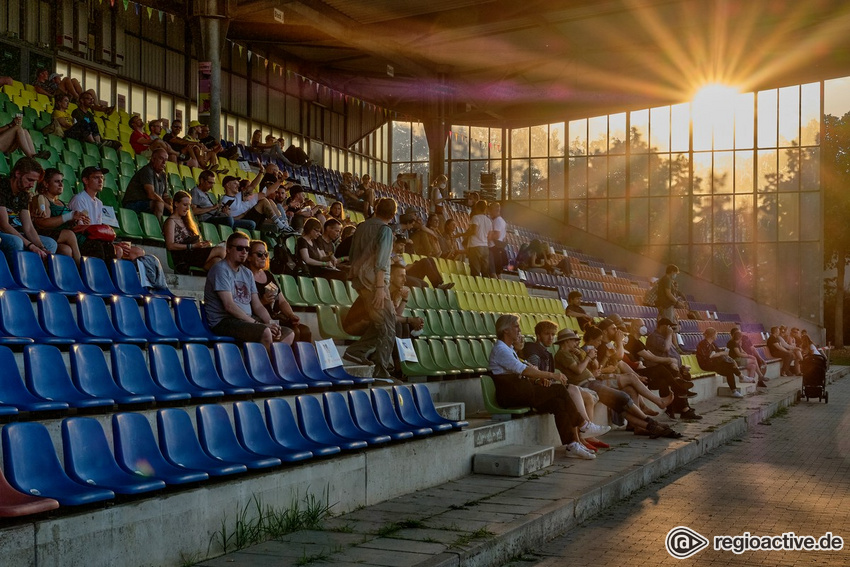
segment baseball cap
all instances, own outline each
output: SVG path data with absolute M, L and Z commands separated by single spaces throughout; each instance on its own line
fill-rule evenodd
M 87 177 L 94 173 L 98 173 L 99 172 L 104 174 L 109 173 L 108 169 L 98 166 L 88 166 L 82 170 L 81 174 L 81 178 Z
M 677 324 L 673 322 L 669 319 L 667 318 L 663 318 L 657 321 L 658 326 L 666 325 L 669 326 L 673 326 Z
M 190 120 L 188 127 L 191 128 L 201 126 L 201 123 L 197 120 L 192 120 L 191 122 Z

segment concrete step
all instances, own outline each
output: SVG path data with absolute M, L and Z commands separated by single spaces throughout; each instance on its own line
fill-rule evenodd
M 745 396 L 755 394 L 756 392 L 756 383 L 738 383 L 737 386 L 740 390 Z M 727 384 L 726 386 L 719 386 L 717 389 L 717 397 L 731 397 L 731 391 Z
M 462 402 L 441 402 L 439 403 L 435 403 L 435 408 L 438 414 L 448 419 L 455 421 L 463 421 L 466 419 L 465 414 L 465 404 Z
M 475 454 L 473 464 L 473 472 L 477 474 L 483 474 L 516 477 L 521 477 L 550 466 L 554 461 L 554 447 L 538 445 L 507 445 L 485 453 Z

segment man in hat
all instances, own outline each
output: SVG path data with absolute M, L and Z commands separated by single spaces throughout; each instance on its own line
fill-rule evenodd
M 172 213 L 172 200 L 167 176 L 165 172 L 168 153 L 165 149 L 160 148 L 152 151 L 149 163 L 138 170 L 131 179 L 128 185 L 122 201 L 122 207 L 127 208 L 137 213 L 146 212 L 153 213 L 162 222 L 164 212 Z
M 610 387 L 595 378 L 592 369 L 597 368 L 597 349 L 604 334 L 598 328 L 590 326 L 585 333 L 585 349 L 579 348 L 579 338 L 571 329 L 563 329 L 558 334 L 557 342 L 559 349 L 555 356 L 555 368 L 563 373 L 571 384 L 592 390 L 599 397 L 599 401 L 611 409 L 623 415 L 637 434 L 647 434 L 653 438 L 663 436 L 673 438 L 682 436 L 671 429 L 656 422 L 644 414 L 627 393 Z
M 647 379 L 647 386 L 651 389 L 656 389 L 662 397 L 666 397 L 672 389 L 676 399 L 665 409 L 668 416 L 674 417 L 677 412 L 684 419 L 703 419 L 688 405 L 687 398 L 696 396 L 697 392 L 689 391 L 694 383 L 686 379 L 681 373 L 688 368 L 682 366 L 680 357 L 672 344 L 675 323 L 663 317 L 657 324 L 656 330 L 647 337 L 646 345 L 639 339 L 645 330 L 640 320 L 633 320 L 630 339 L 625 348 L 633 361 L 641 360 L 646 367 L 635 370 Z
M 570 291 L 567 299 L 568 303 L 565 312 L 566 315 L 576 318 L 579 324 L 579 328 L 583 330 L 584 328 L 593 323 L 593 317 L 588 314 L 581 306 L 581 300 L 582 296 L 581 292 L 577 290 Z
M 566 385 L 562 375 L 543 371 L 520 360 L 512 346 L 521 334 L 518 315 L 504 313 L 496 321 L 497 340 L 489 356 L 489 368 L 496 390 L 496 401 L 504 407 L 529 406 L 539 411 L 553 414 L 560 439 L 564 445 L 567 457 L 590 460 L 595 459 L 595 454 L 582 445 L 580 436 L 594 437 L 609 432 L 611 427 L 596 425 L 583 414 L 583 401 L 577 387 Z
M 253 224 L 251 228 L 260 227 L 267 220 L 271 220 L 275 225 L 278 231 L 282 233 L 293 233 L 292 229 L 283 217 L 279 215 L 276 207 L 261 193 L 254 194 L 253 190 L 263 175 L 262 169 L 251 183 L 246 183 L 247 187 L 240 189 L 240 179 L 233 176 L 226 176 L 223 180 L 224 194 L 220 200 L 222 206 L 221 212 L 230 216 L 237 220 L 245 221 L 242 224 Z

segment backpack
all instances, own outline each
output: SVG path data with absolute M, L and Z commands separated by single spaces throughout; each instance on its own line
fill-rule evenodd
M 279 243 L 272 248 L 272 256 L 270 261 L 269 270 L 274 274 L 283 274 L 290 275 L 294 277 L 303 276 L 310 276 L 307 266 L 293 253 L 289 249 L 284 243 Z
M 646 306 L 657 307 L 658 295 L 658 282 L 655 282 L 646 292 L 643 298 L 643 304 Z

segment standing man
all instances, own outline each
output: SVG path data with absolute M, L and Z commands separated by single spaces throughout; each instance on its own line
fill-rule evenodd
M 205 309 L 210 327 L 215 334 L 233 337 L 241 342 L 261 342 L 271 354 L 271 346 L 273 342 L 284 342 L 291 345 L 295 337 L 291 329 L 282 328 L 271 320 L 268 312 L 260 301 L 252 271 L 245 265 L 250 249 L 250 239 L 246 234 L 238 231 L 229 236 L 226 243 L 226 254 L 224 260 L 214 265 L 208 272 L 204 292 Z
M 656 306 L 658 310 L 658 319 L 665 318 L 673 322 L 677 322 L 678 320 L 675 310 L 686 306 L 681 299 L 676 281 L 679 273 L 679 269 L 674 263 L 667 266 L 665 274 L 658 282 Z
M 388 224 L 394 218 L 397 208 L 396 201 L 385 197 L 376 203 L 375 214 L 358 226 L 354 235 L 350 251 L 351 263 L 350 276 L 354 287 L 365 304 L 369 323 L 358 341 L 349 346 L 344 355 L 344 359 L 360 364 L 374 363 L 375 368 L 373 376 L 377 378 L 390 378 L 389 369 L 392 363 L 392 351 L 394 343 L 396 318 L 388 288 L 390 280 L 390 260 L 393 243 L 393 233 Z
M 506 245 L 506 222 L 501 215 L 501 208 L 500 203 L 494 201 L 489 206 L 488 211 L 492 224 L 492 229 L 489 234 L 488 240 L 491 264 L 497 277 L 508 262 L 507 254 L 505 249 Z
M 171 214 L 171 198 L 167 177 L 165 173 L 168 152 L 164 149 L 156 149 L 152 151 L 149 163 L 137 171 L 130 181 L 122 201 L 122 206 L 137 213 L 146 212 L 153 213 L 162 223 L 164 210 Z
M 37 233 L 30 217 L 29 206 L 31 198 L 30 190 L 38 183 L 44 172 L 42 166 L 32 158 L 21 157 L 11 169 L 9 177 L 0 177 L 0 248 L 5 253 L 9 254 L 15 251 L 28 251 L 36 253 L 42 258 L 56 252 L 58 245 L 56 241 L 45 236 L 41 236 Z

